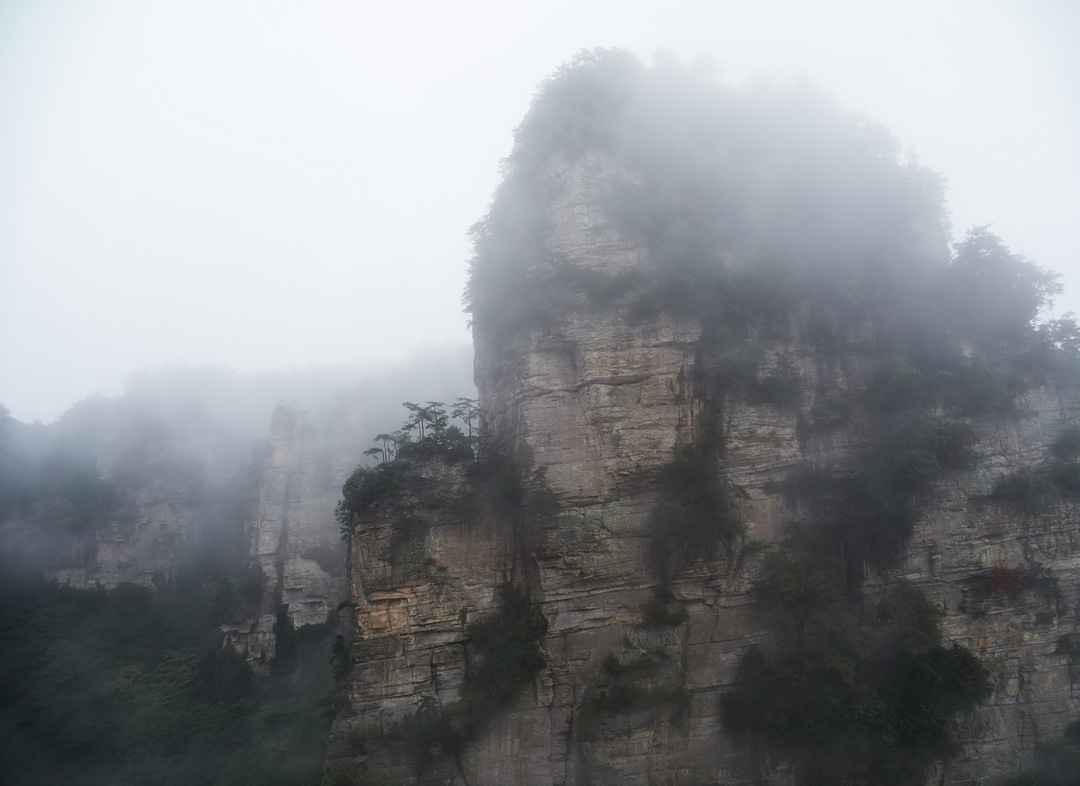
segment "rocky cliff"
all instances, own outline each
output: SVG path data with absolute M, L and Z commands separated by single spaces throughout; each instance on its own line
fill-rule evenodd
M 155 423 L 156 429 L 119 415 L 97 426 L 103 436 L 94 442 L 96 471 L 103 481 L 115 483 L 123 512 L 107 525 L 68 540 L 64 555 L 53 554 L 45 573 L 61 583 L 80 588 L 99 586 L 110 589 L 124 583 L 163 588 L 189 570 L 185 580 L 199 579 L 197 565 L 218 564 L 222 571 L 252 559 L 263 577 L 258 603 L 238 608 L 223 628 L 230 643 L 264 666 L 274 655 L 275 630 L 280 611 L 293 627 L 326 622 L 345 595 L 345 549 L 333 516 L 342 483 L 360 459 L 363 442 L 355 413 L 347 407 L 338 409 L 336 417 L 321 421 L 282 403 L 274 412 L 268 439 L 255 441 L 227 431 L 227 424 Z
M 808 501 L 791 492 L 792 479 L 810 471 L 855 474 L 866 460 L 867 414 L 860 405 L 880 384 L 881 321 L 823 311 L 804 300 L 789 303 L 790 330 L 750 329 L 749 339 L 760 356 L 759 381 L 778 369 L 798 382 L 799 396 L 781 400 L 701 381 L 711 363 L 701 316 L 671 307 L 644 313 L 630 294 L 570 297 L 540 322 L 515 332 L 475 329 L 476 375 L 487 434 L 526 489 L 517 507 L 467 510 L 430 501 L 470 494 L 469 465 L 431 457 L 411 462 L 419 492 L 398 492 L 357 514 L 349 545 L 349 571 L 357 632 L 346 686 L 352 708 L 339 715 L 329 757 L 342 765 L 391 770 L 404 782 L 483 784 L 789 784 L 800 778 L 797 759 L 749 744 L 721 722 L 721 696 L 735 685 L 740 662 L 754 644 L 769 652 L 779 646 L 778 613 L 753 592 L 770 552 L 780 548 L 791 522 L 808 520 Z M 1020 394 L 1014 409 L 961 415 L 931 403 L 929 414 L 970 428 L 968 457 L 920 493 L 915 529 L 889 564 L 861 562 L 855 623 L 873 625 L 887 589 L 907 579 L 941 610 L 944 638 L 974 652 L 989 674 L 993 692 L 976 709 L 958 717 L 958 755 L 935 761 L 925 775 L 927 784 L 998 784 L 1032 766 L 1080 710 L 1073 688 L 1080 554 L 1076 502 L 1054 495 L 1031 507 L 996 492 L 1007 478 L 1037 474 L 1051 459 L 1052 446 L 1080 416 L 1080 398 L 1073 387 L 1045 383 Z M 611 279 L 657 264 L 655 247 L 611 216 L 611 195 L 634 177 L 602 154 L 548 157 L 539 175 L 550 260 Z M 468 622 L 497 613 L 497 589 L 510 582 L 528 589 L 549 624 L 541 642 L 547 662 L 511 702 L 454 739 L 417 737 L 417 719 L 434 705 L 453 729 L 471 659 L 492 657 L 471 649 Z M 677 446 L 693 444 L 708 430 L 720 432 L 719 470 L 731 485 L 740 533 L 710 552 L 687 554 L 672 571 L 656 564 L 653 523 L 663 471 Z M 403 548 L 402 513 L 426 506 L 432 512 Z M 543 287 L 543 262 L 525 273 Z
M 276 656 L 276 626 L 286 621 L 295 628 L 326 623 L 346 594 L 345 549 L 332 514 L 339 498 L 339 485 L 358 461 L 359 436 L 344 417 L 328 424 L 312 423 L 304 412 L 279 404 L 271 420 L 270 439 L 261 445 L 253 473 L 254 503 L 243 527 L 249 538 L 249 554 L 264 578 L 256 616 L 232 621 L 223 626 L 228 642 L 264 666 Z
M 243 585 L 242 601 L 223 613 L 222 633 L 263 672 L 275 656 L 278 627 L 320 625 L 334 619 L 337 606 L 346 596 L 346 548 L 334 513 L 343 483 L 360 461 L 369 436 L 400 409 L 400 400 L 419 391 L 446 398 L 468 390 L 468 357 L 463 350 L 412 359 L 384 369 L 377 379 L 346 367 L 300 373 L 241 376 L 222 369 L 177 369 L 134 377 L 130 391 L 114 399 L 92 398 L 73 406 L 56 425 L 28 427 L 9 419 L 1 421 L 0 462 L 5 464 L 0 492 L 0 546 L 15 562 L 43 566 L 46 577 L 78 589 L 137 584 L 154 590 L 181 585 L 185 593 L 200 585 L 212 591 L 224 580 Z

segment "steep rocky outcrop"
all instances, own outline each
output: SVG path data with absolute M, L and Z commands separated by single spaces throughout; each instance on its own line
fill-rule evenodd
M 799 467 L 841 469 L 861 462 L 859 423 L 822 414 L 830 400 L 867 392 L 873 371 L 862 348 L 877 341 L 871 323 L 836 322 L 837 340 L 827 347 L 810 337 L 820 316 L 797 308 L 788 335 L 759 338 L 766 370 L 789 358 L 805 392 L 799 404 L 774 404 L 731 397 L 723 402 L 721 467 L 736 489 L 743 535 L 711 556 L 685 559 L 662 593 L 652 591 L 662 581 L 650 551 L 650 516 L 657 500 L 657 476 L 676 448 L 700 436 L 705 403 L 696 384 L 701 320 L 667 311 L 642 316 L 627 297 L 600 302 L 579 298 L 546 323 L 510 335 L 475 332 L 477 381 L 488 434 L 525 485 L 542 483 L 560 499 L 556 511 L 527 503 L 518 510 L 440 508 L 403 548 L 399 517 L 424 501 L 407 495 L 364 511 L 354 521 L 349 546 L 349 571 L 357 632 L 346 687 L 352 708 L 339 714 L 329 758 L 395 770 L 404 781 L 485 784 L 790 784 L 798 775 L 788 763 L 740 745 L 720 722 L 720 696 L 733 684 L 740 660 L 751 645 L 775 646 L 774 614 L 751 592 L 766 551 L 803 512 L 782 484 Z M 970 648 L 992 674 L 993 695 L 959 722 L 960 754 L 934 765 L 928 784 L 998 784 L 1035 763 L 1042 746 L 1059 741 L 1063 726 L 1080 713 L 1070 638 L 1077 633 L 1080 550 L 1076 502 L 1058 500 L 1037 513 L 989 496 L 1001 478 L 1044 464 L 1051 444 L 1080 416 L 1078 392 L 1046 386 L 1025 393 L 1014 416 L 967 416 L 975 438 L 971 463 L 936 482 L 896 566 L 881 572 L 868 568 L 862 612 L 872 620 L 885 586 L 907 578 L 943 609 L 945 638 Z M 452 714 L 469 660 L 467 621 L 493 614 L 497 588 L 510 580 L 529 589 L 550 624 L 543 642 L 548 664 L 513 704 L 481 723 L 459 748 L 443 744 L 435 760 L 393 759 L 384 754 L 425 696 Z M 604 196 L 626 176 L 600 155 L 551 158 L 542 175 L 551 256 L 611 277 L 647 263 L 651 249 L 607 216 Z M 433 459 L 414 463 L 428 495 L 460 496 L 469 490 L 468 465 Z M 986 584 L 995 570 L 1035 572 L 1037 565 L 1059 581 L 1060 593 L 1027 586 L 1001 591 Z M 603 691 L 617 671 L 638 693 L 619 704 Z
M 312 423 L 305 412 L 280 404 L 272 418 L 270 439 L 261 446 L 260 463 L 253 472 L 256 503 L 244 529 L 249 533 L 251 557 L 265 577 L 257 616 L 223 626 L 230 643 L 264 665 L 275 657 L 276 625 L 286 621 L 295 628 L 326 623 L 346 594 L 345 549 L 333 515 L 340 493 L 340 485 L 360 458 L 357 448 L 362 443 L 359 435 L 340 421 L 327 424 Z

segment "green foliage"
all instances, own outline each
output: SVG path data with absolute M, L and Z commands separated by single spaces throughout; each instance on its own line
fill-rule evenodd
M 547 631 L 548 622 L 527 593 L 511 585 L 502 587 L 499 606 L 491 616 L 468 624 L 466 631 L 469 655 L 459 701 L 441 707 L 433 695 L 422 696 L 415 711 L 384 731 L 361 735 L 360 746 L 369 753 L 378 748 L 388 748 L 394 757 L 404 756 L 412 765 L 418 779 L 448 756 L 455 756 L 495 714 L 515 701 L 521 691 L 548 662 L 540 643 Z M 462 609 L 462 623 L 467 619 L 468 609 Z
M 897 147 L 882 130 L 845 114 L 807 87 L 734 89 L 667 64 L 646 68 L 622 51 L 597 50 L 580 54 L 543 85 L 518 132 L 504 180 L 488 214 L 474 229 L 475 252 L 465 301 L 476 323 L 498 342 L 509 339 L 517 330 L 548 324 L 579 303 L 628 300 L 640 317 L 664 311 L 697 315 L 704 323 L 703 346 L 787 333 L 798 309 L 808 307 L 810 335 L 822 350 L 841 338 L 846 324 L 871 321 L 882 327 L 877 356 L 906 355 L 909 368 L 883 369 L 877 390 L 882 401 L 905 407 L 934 398 L 959 414 L 1009 410 L 1017 395 L 1049 374 L 1080 379 L 1080 331 L 1068 316 L 1036 331 L 1032 322 L 1060 289 L 1055 277 L 1013 252 L 984 228 L 971 229 L 947 265 L 927 249 L 927 237 L 946 234 L 940 177 L 898 161 Z M 552 156 L 567 160 L 602 152 L 611 172 L 627 173 L 613 184 L 604 208 L 624 233 L 645 240 L 652 263 L 633 273 L 609 278 L 552 255 L 545 244 L 547 195 L 541 173 Z M 801 395 L 796 377 L 784 371 L 755 379 L 746 367 L 730 367 L 751 359 L 741 350 L 716 359 L 718 376 L 761 401 L 789 407 Z
M 718 468 L 716 459 L 705 450 L 693 444 L 677 446 L 674 459 L 660 470 L 658 503 L 653 511 L 650 522 L 653 556 L 663 577 L 669 577 L 678 570 L 680 559 L 687 556 L 711 556 L 721 542 L 728 545 L 742 530 L 735 508 L 735 490 L 728 486 Z
M 377 435 L 376 441 L 382 443 L 379 447 L 386 461 L 393 457 L 440 455 L 452 461 L 474 460 L 478 438 L 473 433 L 473 423 L 478 419 L 480 412 L 474 401 L 459 397 L 451 410 L 443 402 L 431 401 L 422 406 L 408 401 L 402 404 L 411 414 L 401 428 L 392 435 Z M 451 416 L 459 418 L 468 429 L 468 435 L 459 427 L 448 422 Z M 387 437 L 393 447 L 387 448 Z
M 427 518 L 407 512 L 397 515 L 391 528 L 390 545 L 390 559 L 395 564 L 405 559 L 409 548 L 422 544 L 430 529 L 430 522 Z
M 940 405 L 955 414 L 965 416 L 987 414 L 1016 415 L 1016 398 L 1036 383 L 1043 381 L 1042 373 L 1026 365 L 1031 358 L 1010 358 L 1005 354 L 996 355 L 994 365 L 981 356 L 967 357 L 955 337 L 935 334 L 929 336 L 925 326 L 909 335 L 905 354 L 899 353 L 880 359 L 873 381 L 872 400 L 877 407 L 890 412 Z
M 127 529 L 134 523 L 135 510 L 123 486 L 116 478 L 103 479 L 98 472 L 97 460 L 89 445 L 65 435 L 29 429 L 8 416 L 0 421 L 0 521 L 19 520 L 22 524 L 21 530 L 41 539 L 64 539 Z
M 467 475 L 475 492 L 474 500 L 478 506 L 482 501 L 502 515 L 515 516 L 526 502 L 526 492 L 518 475 L 506 459 L 495 451 L 482 446 L 478 461 L 469 467 Z
M 455 754 L 461 750 L 466 739 L 466 733 L 452 723 L 448 716 L 439 706 L 433 696 L 427 695 L 421 698 L 417 709 L 392 731 L 387 737 L 401 744 L 403 751 L 413 762 L 417 775 L 421 775 L 428 770 L 440 755 Z
M 231 579 L 225 579 L 218 582 L 214 597 L 215 615 L 220 619 L 230 619 L 239 614 L 257 613 L 257 607 L 262 595 L 265 576 L 257 559 L 252 558 L 246 566 Z
M 217 585 L 184 589 L 170 583 L 153 592 L 126 584 L 111 591 L 70 589 L 6 571 L 0 574 L 0 715 L 6 743 L 0 746 L 0 764 L 6 783 L 133 784 L 146 783 L 231 786 L 250 782 L 286 786 L 318 779 L 329 722 L 319 700 L 331 684 L 322 644 L 298 633 L 298 647 L 311 649 L 312 672 L 301 671 L 305 653 L 294 652 L 295 669 L 278 669 L 271 679 L 254 676 L 245 658 L 222 643 Z M 233 587 L 245 585 L 242 574 L 227 581 Z
M 756 382 L 756 399 L 777 407 L 793 407 L 800 403 L 802 396 L 802 384 L 801 379 L 793 359 L 787 355 L 779 359 L 775 367 L 770 373 L 760 376 Z
M 919 511 L 919 502 L 930 487 L 944 472 L 965 466 L 975 437 L 971 427 L 962 423 L 938 422 L 916 411 L 909 411 L 891 418 L 891 424 L 860 450 L 858 469 L 844 472 L 810 471 L 795 475 L 786 483 L 789 494 L 804 503 L 816 519 L 813 526 L 804 530 L 802 536 L 811 550 L 836 549 L 843 557 L 843 569 L 848 588 L 855 589 L 862 580 L 865 562 L 882 568 L 891 564 L 910 535 Z
M 825 610 L 836 607 L 842 599 L 844 583 L 842 563 L 833 555 L 824 551 L 814 552 L 798 549 L 786 549 L 765 554 L 765 567 L 763 576 L 753 587 L 764 603 L 790 612 L 795 630 L 803 633 L 811 619 Z
M 501 605 L 495 616 L 468 624 L 467 632 L 470 647 L 475 653 L 469 662 L 462 685 L 462 695 L 472 708 L 487 712 L 512 702 L 522 687 L 547 665 L 547 660 L 540 643 L 547 631 L 548 623 L 528 594 L 512 585 L 503 588 Z
M 322 778 L 319 782 L 319 786 L 404 786 L 400 781 L 387 774 L 367 765 L 350 760 L 337 759 L 325 762 Z
M 1050 482 L 1058 494 L 1062 497 L 1073 497 L 1080 496 L 1080 463 L 1073 461 L 1056 463 L 1050 467 L 1048 473 Z
M 587 716 L 605 714 L 623 714 L 641 710 L 652 710 L 671 703 L 676 710 L 683 709 L 688 702 L 688 690 L 676 688 L 673 692 L 660 687 L 648 688 L 632 684 L 616 683 L 605 687 L 588 689 L 582 701 L 582 711 Z
M 912 264 L 925 264 L 921 235 L 910 228 L 940 226 L 943 212 L 940 183 L 929 172 L 898 163 L 896 149 L 881 130 L 842 114 L 829 100 L 805 87 L 736 90 L 670 64 L 645 68 L 625 52 L 599 50 L 583 53 L 544 84 L 519 130 L 504 180 L 487 216 L 474 229 L 475 254 L 465 301 L 476 323 L 506 337 L 520 328 L 550 320 L 579 295 L 617 297 L 625 290 L 646 309 L 713 314 L 726 309 L 735 322 L 783 326 L 785 312 L 798 297 L 818 297 L 830 304 L 858 303 L 876 295 L 883 303 L 908 288 Z M 629 282 L 566 276 L 543 243 L 547 227 L 541 169 L 554 156 L 573 158 L 596 151 L 612 160 L 611 171 L 628 173 L 615 187 L 605 207 L 619 225 L 648 243 L 655 264 Z
M 710 397 L 721 399 L 735 397 L 754 403 L 764 403 L 780 408 L 790 408 L 796 406 L 802 399 L 802 382 L 793 358 L 785 355 L 777 359 L 772 369 L 766 374 L 760 373 L 764 359 L 761 353 L 746 349 L 742 354 L 730 354 L 722 355 L 705 363 L 698 372 L 709 389 Z
M 765 746 L 796 761 L 803 781 L 809 784 L 851 783 L 914 784 L 927 764 L 950 752 L 954 716 L 990 693 L 983 667 L 966 649 L 940 647 L 940 612 L 913 585 L 899 581 L 878 604 L 878 626 L 856 625 L 863 563 L 889 564 L 909 536 L 921 498 L 944 471 L 965 465 L 974 436 L 967 425 L 935 421 L 913 410 L 891 416 L 889 426 L 860 451 L 860 467 L 848 472 L 807 471 L 790 479 L 786 490 L 814 516 L 811 522 L 793 526 L 784 547 L 765 554 L 763 576 L 754 586 L 759 597 L 789 621 L 789 642 L 771 657 L 751 648 L 741 664 L 735 687 L 722 698 L 722 718 L 727 726 L 756 746 Z M 896 377 L 908 374 L 898 362 Z M 913 386 L 902 395 L 917 397 Z
M 991 693 L 985 670 L 971 653 L 960 647 L 939 647 L 940 632 L 935 611 L 911 585 L 899 585 L 890 592 L 882 613 L 885 636 L 854 625 L 854 616 L 831 612 L 819 615 L 813 636 L 796 634 L 781 651 L 770 657 L 753 646 L 742 659 L 734 688 L 722 697 L 722 720 L 733 733 L 753 745 L 767 747 L 798 762 L 803 783 L 836 784 L 865 781 L 894 785 L 918 783 L 925 765 L 950 753 L 956 713 L 969 709 Z
M 124 527 L 133 522 L 133 511 L 116 484 L 98 477 L 96 469 L 72 467 L 57 467 L 58 472 L 37 496 L 37 504 L 31 515 L 45 527 L 69 534 L 78 534 Z
M 770 549 L 773 545 L 766 541 L 759 539 L 751 539 L 743 542 L 741 550 L 741 555 L 749 555 L 761 553 Z
M 1025 515 L 1034 515 L 1044 511 L 1060 500 L 1080 496 L 1080 462 L 1057 460 L 1036 468 L 1026 468 L 1001 477 L 995 484 L 989 495 L 990 499 L 1012 505 Z M 1051 453 L 1058 454 L 1057 446 L 1051 446 Z
M 669 604 L 675 599 L 670 589 L 665 586 L 653 587 L 651 594 L 642 605 L 642 627 L 649 628 L 674 627 L 685 623 L 689 616 L 686 610 L 682 608 L 670 609 Z
M 1046 498 L 1049 488 L 1046 478 L 1039 474 L 1021 470 L 1002 477 L 995 484 L 990 494 L 991 499 L 1012 504 L 1027 515 L 1035 514 L 1043 510 L 1046 506 Z
M 662 684 L 663 680 L 657 680 L 665 662 L 671 659 L 661 650 L 655 650 L 650 654 L 641 649 L 635 657 L 623 660 L 616 653 L 609 653 L 600 665 L 605 677 L 601 684 L 587 689 L 582 704 L 582 712 L 587 725 L 586 737 L 593 733 L 592 725 L 603 717 L 647 710 L 669 709 L 671 718 L 678 716 L 688 708 L 691 694 L 682 681 L 673 689 Z
M 411 472 L 412 468 L 410 462 L 381 463 L 373 468 L 359 466 L 355 470 L 342 487 L 343 500 L 339 508 L 338 517 L 339 523 L 346 522 L 349 515 L 368 510 L 380 501 L 391 497 L 407 488 L 419 478 Z
M 352 646 L 362 640 L 361 636 L 357 635 L 347 640 L 342 634 L 336 634 L 333 640 L 330 659 L 332 676 L 336 682 L 344 682 L 353 669 Z
M 965 238 L 956 248 L 950 265 L 942 282 L 942 293 L 950 305 L 951 327 L 984 343 L 999 346 L 1028 341 L 1031 333 L 1032 322 L 1062 289 L 1057 275 L 1041 269 L 1020 255 L 1012 253 L 986 226 L 969 229 Z
M 878 609 L 879 621 L 884 623 L 903 645 L 911 648 L 934 647 L 939 643 L 941 636 L 940 621 L 944 613 L 942 609 L 930 603 L 914 585 L 904 579 L 895 583 L 880 603 Z
M 548 516 L 553 515 L 561 509 L 561 496 L 552 490 L 547 478 L 547 466 L 541 466 L 534 469 L 527 485 L 527 505 L 536 516 Z
M 476 428 L 481 413 L 474 400 L 459 397 L 450 409 L 442 402 L 430 401 L 423 405 L 407 402 L 402 403 L 411 415 L 397 432 L 380 434 L 375 437 L 376 445 L 365 453 L 383 460 L 374 467 L 358 466 L 342 487 L 342 498 L 334 511 L 344 541 L 351 536 L 353 516 L 371 511 L 380 504 L 406 496 L 428 508 L 459 508 L 467 513 L 469 501 L 424 494 L 431 483 L 414 469 L 413 461 L 438 456 L 451 462 L 480 461 L 482 451 Z M 468 431 L 449 423 L 451 417 L 457 418 Z
M 1024 573 L 1024 586 L 1037 590 L 1056 603 L 1060 603 L 1063 599 L 1060 583 L 1060 579 L 1051 575 L 1048 569 L 1040 563 L 1033 563 Z

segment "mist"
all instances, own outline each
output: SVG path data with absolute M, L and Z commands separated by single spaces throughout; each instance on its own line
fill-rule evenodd
M 246 373 L 354 363 L 376 366 L 426 344 L 469 343 L 468 327 L 458 303 L 471 253 L 466 229 L 483 215 L 535 86 L 581 48 L 624 46 L 644 58 L 663 48 L 684 62 L 710 63 L 729 85 L 761 74 L 784 81 L 805 77 L 831 93 L 850 112 L 867 115 L 891 130 L 905 154 L 946 177 L 955 240 L 970 226 L 988 224 L 1015 249 L 1066 277 L 1060 311 L 1077 310 L 1069 223 L 1080 198 L 1080 121 L 1071 75 L 1077 72 L 1077 11 L 1069 2 L 1009 3 L 788 3 L 573 3 L 380 6 L 318 3 L 299 9 L 272 3 L 254 11 L 236 3 L 10 3 L 0 9 L 0 175 L 0 399 L 21 422 L 52 421 L 74 402 L 92 394 L 119 395 L 129 374 L 140 368 L 214 365 Z
M 0 759 L 13 782 L 45 782 L 61 777 L 70 782 L 242 783 L 255 772 L 263 783 L 299 784 L 320 777 L 329 719 L 325 704 L 338 688 L 328 663 L 333 638 L 354 635 L 334 609 L 344 593 L 344 550 L 332 512 L 343 482 L 357 465 L 371 463 L 365 453 L 376 433 L 394 430 L 408 415 L 400 403 L 472 397 L 471 350 L 461 347 L 385 363 L 376 375 L 345 367 L 245 374 L 214 367 L 180 367 L 132 374 L 122 395 L 83 398 L 51 424 L 23 424 L 0 408 L 0 638 L 5 677 L 0 683 Z M 286 534 L 301 542 L 292 559 L 319 561 L 314 575 L 325 598 L 317 609 L 297 605 L 282 581 L 291 552 L 269 534 L 285 540 L 283 504 L 300 520 Z M 51 754 L 44 752 L 44 738 L 59 740 Z M 269 652 L 257 636 L 270 638 Z
M 888 562 L 911 532 L 918 501 L 948 462 L 911 440 L 966 445 L 967 432 L 929 419 L 1024 418 L 1017 397 L 1051 377 L 1075 383 L 1080 330 L 1064 313 L 1080 309 L 1080 275 L 1071 234 L 1080 194 L 1080 107 L 1073 82 L 1080 69 L 1080 14 L 1071 4 L 706 2 L 417 5 L 101 3 L 11 2 L 0 8 L 0 433 L 0 756 L 24 782 L 303 783 L 319 780 L 331 714 L 350 703 L 341 674 L 363 632 L 353 628 L 345 554 L 351 520 L 333 507 L 354 468 L 378 461 L 364 452 L 407 418 L 401 403 L 474 399 L 472 327 L 493 379 L 525 379 L 513 357 L 530 333 L 588 305 L 618 303 L 631 323 L 661 312 L 700 319 L 701 419 L 731 401 L 774 407 L 810 442 L 852 428 L 852 444 L 881 448 L 871 461 L 814 478 L 839 496 L 858 484 L 880 495 L 896 529 L 871 544 L 871 514 L 807 551 L 818 557 L 841 543 L 844 562 L 828 563 L 824 582 Z M 579 157 L 606 177 L 597 211 L 648 256 L 649 265 L 604 276 L 567 261 L 576 249 L 548 247 L 545 177 L 553 156 Z M 794 352 L 776 347 L 801 331 L 827 367 L 844 351 L 859 352 L 866 400 L 803 390 Z M 713 509 L 729 504 L 715 444 L 701 444 L 654 474 L 660 502 L 676 512 L 695 489 L 662 487 L 681 468 L 708 480 Z M 651 545 L 668 556 L 657 591 L 680 569 L 675 542 L 730 546 L 741 523 L 725 519 L 720 535 L 682 530 Z M 687 621 L 658 592 L 660 626 Z

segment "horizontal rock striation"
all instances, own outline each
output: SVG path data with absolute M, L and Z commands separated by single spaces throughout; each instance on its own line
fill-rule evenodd
M 780 405 L 729 397 L 722 408 L 722 468 L 740 494 L 741 536 L 713 554 L 685 560 L 665 591 L 650 551 L 649 523 L 660 469 L 703 429 L 704 403 L 697 385 L 702 325 L 693 318 L 663 312 L 642 318 L 625 297 L 598 304 L 582 299 L 547 323 L 504 336 L 476 331 L 476 377 L 487 433 L 527 488 L 542 488 L 559 498 L 552 510 L 528 503 L 513 513 L 491 508 L 432 515 L 429 528 L 405 545 L 395 541 L 395 521 L 420 500 L 400 499 L 356 519 L 350 540 L 349 572 L 357 631 L 346 687 L 351 706 L 339 714 L 329 757 L 392 770 L 406 782 L 665 786 L 692 784 L 792 784 L 797 777 L 790 763 L 740 744 L 720 722 L 720 696 L 732 685 L 740 660 L 751 645 L 776 646 L 775 617 L 751 592 L 766 550 L 803 511 L 781 488 L 799 467 L 839 470 L 859 466 L 859 413 L 828 419 L 823 411 L 836 398 L 865 393 L 872 381 L 864 349 L 876 341 L 871 326 L 844 326 L 838 336 L 839 353 L 809 341 L 813 315 L 798 312 L 786 337 L 761 339 L 766 369 L 791 358 L 805 394 L 801 403 Z M 1030 766 L 1080 709 L 1074 690 L 1078 594 L 1080 547 L 1076 502 L 1058 501 L 1035 513 L 989 496 L 1002 477 L 1043 464 L 1053 441 L 1080 417 L 1078 392 L 1045 387 L 1028 393 L 1014 417 L 968 417 L 975 439 L 971 462 L 934 485 L 898 565 L 880 573 L 867 568 L 863 614 L 871 621 L 887 585 L 904 577 L 944 609 L 945 639 L 969 647 L 992 673 L 994 694 L 959 723 L 960 754 L 937 764 L 927 781 L 948 786 L 1001 783 Z M 372 740 L 392 741 L 426 696 L 452 714 L 468 664 L 466 622 L 493 613 L 497 588 L 509 581 L 529 589 L 550 623 L 543 645 L 548 664 L 512 705 L 475 730 L 459 750 L 424 765 L 387 756 Z M 608 276 L 649 263 L 646 244 L 622 232 L 605 214 L 603 197 L 620 178 L 601 157 L 555 158 L 544 171 L 550 251 L 564 261 Z M 439 494 L 462 495 L 470 488 L 466 467 L 431 461 L 418 471 Z M 988 589 L 995 569 L 1037 574 L 1037 566 L 1059 581 L 1058 589 Z

